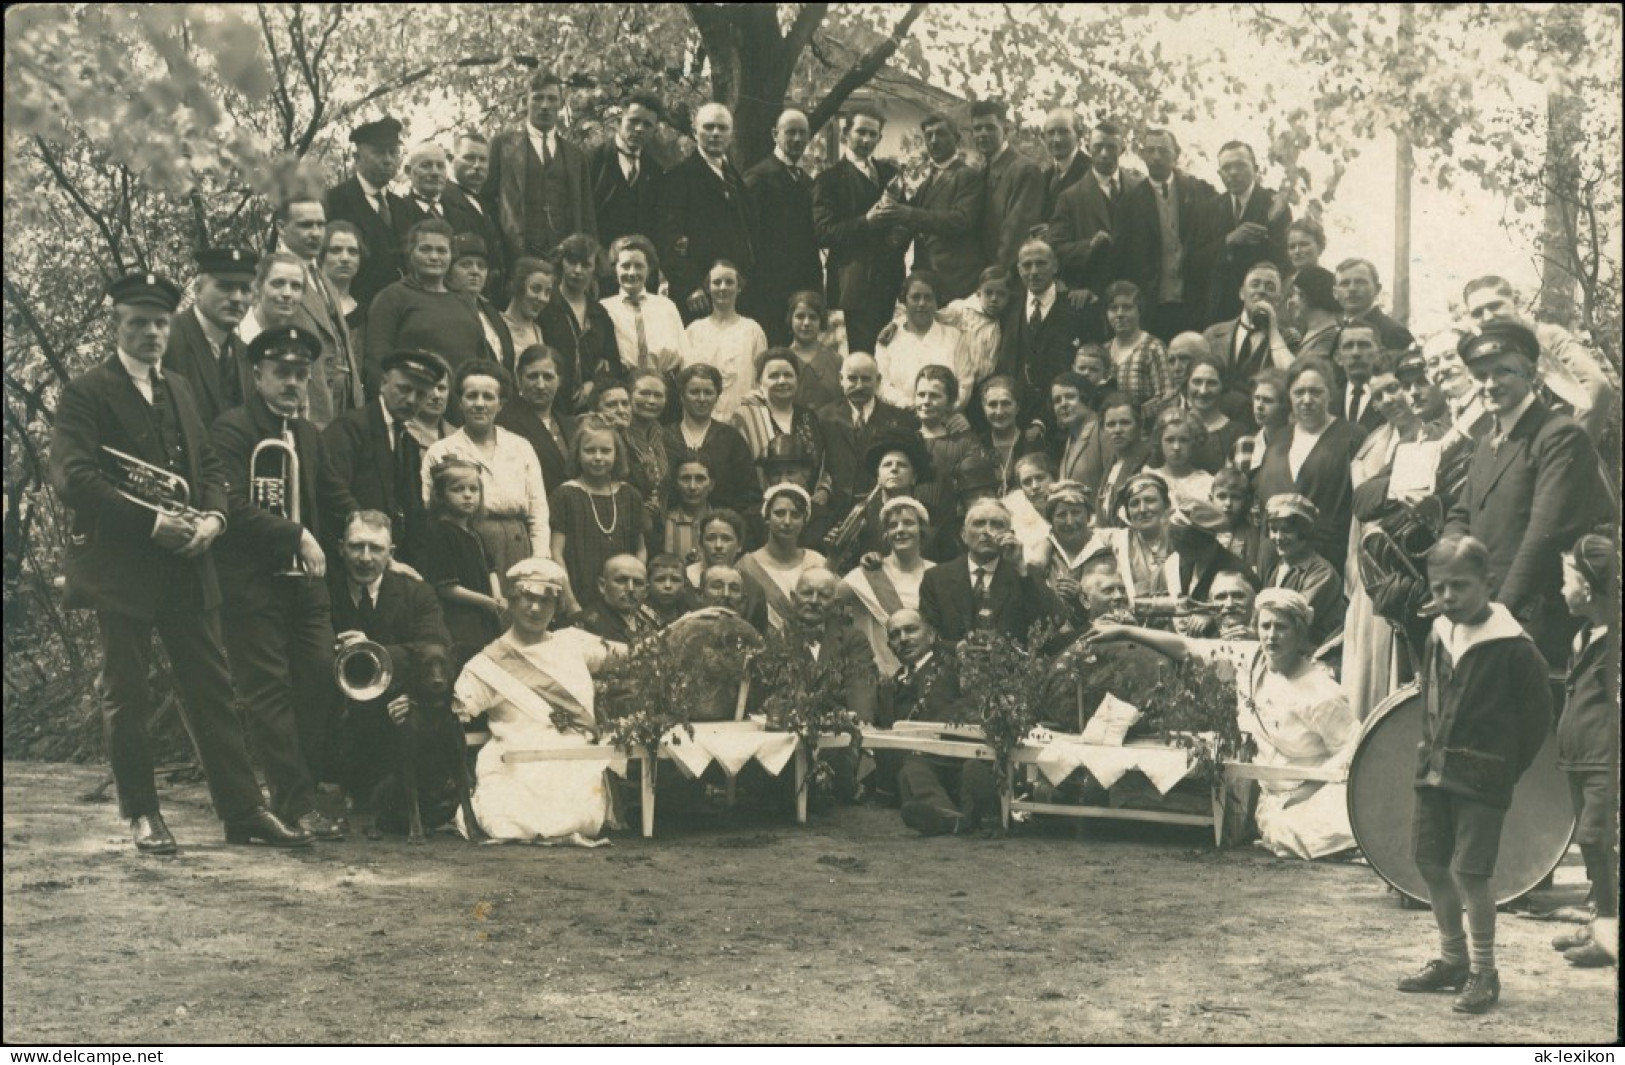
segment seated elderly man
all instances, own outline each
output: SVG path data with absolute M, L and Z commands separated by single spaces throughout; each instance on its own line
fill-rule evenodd
M 877 752 L 877 789 L 884 793 L 895 787 L 905 825 L 924 835 L 965 834 L 978 828 L 986 816 L 998 822 L 1000 806 L 990 764 L 979 760 L 908 753 L 897 759 L 892 752 Z M 904 609 L 891 614 L 887 622 L 888 643 L 902 666 L 882 687 L 882 723 L 888 728 L 896 720 L 960 721 L 970 712 L 962 699 L 952 653 L 938 646 L 936 634 L 918 611 Z
M 606 560 L 598 584 L 601 599 L 576 617 L 575 626 L 600 638 L 629 646 L 659 631 L 661 627 L 659 618 L 646 605 L 648 590 L 647 572 L 643 562 L 633 555 L 621 553 Z
M 967 511 L 961 533 L 967 554 L 928 570 L 921 583 L 920 612 L 942 639 L 956 644 L 974 630 L 995 630 L 1018 642 L 1025 642 L 1033 625 L 1043 619 L 1064 616 L 1064 608 L 1043 578 L 1023 572 L 1021 543 L 1013 531 L 1010 511 L 1002 502 L 990 499 L 975 501 Z

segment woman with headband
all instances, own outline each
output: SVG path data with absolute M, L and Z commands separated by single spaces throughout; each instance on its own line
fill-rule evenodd
M 739 567 L 742 574 L 762 589 L 767 600 L 769 622 L 775 628 L 782 629 L 793 613 L 790 597 L 802 571 L 826 567 L 826 559 L 818 551 L 802 547 L 800 540 L 812 508 L 812 498 L 806 489 L 790 481 L 770 486 L 763 495 L 762 514 L 767 530 L 767 542 L 759 549 L 741 557 Z
M 930 515 L 925 505 L 912 496 L 900 495 L 888 499 L 879 506 L 878 523 L 886 549 L 884 556 L 867 556 L 862 565 L 854 569 L 843 578 L 865 610 L 857 613 L 856 623 L 869 641 L 880 676 L 891 677 L 900 666 L 888 643 L 886 624 L 891 615 L 902 609 L 918 610 L 921 586 L 925 573 L 935 564 L 922 556 L 922 547 L 930 533 Z

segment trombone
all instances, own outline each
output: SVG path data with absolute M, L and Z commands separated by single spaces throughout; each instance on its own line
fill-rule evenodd
M 265 439 L 257 444 L 251 453 L 249 474 L 249 497 L 254 506 L 300 525 L 300 462 L 294 437 L 287 419 L 283 419 L 280 436 Z M 277 576 L 304 576 L 306 570 L 297 552 L 288 567 L 277 572 Z

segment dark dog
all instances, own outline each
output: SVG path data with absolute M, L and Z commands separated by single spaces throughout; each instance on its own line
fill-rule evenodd
M 352 798 L 362 799 L 374 813 L 373 827 L 367 831 L 368 838 L 380 838 L 383 831 L 404 832 L 410 845 L 426 842 L 425 826 L 435 829 L 451 820 L 459 806 L 472 834 L 480 834 L 473 811 L 464 732 L 451 707 L 452 672 L 448 649 L 437 645 L 414 647 L 410 662 L 396 665 L 402 676 L 387 694 L 371 703 L 349 706 L 344 729 L 344 785 Z M 410 698 L 410 709 L 398 723 L 389 716 L 388 703 L 403 693 Z

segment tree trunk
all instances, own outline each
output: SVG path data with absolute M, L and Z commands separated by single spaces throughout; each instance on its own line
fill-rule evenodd
M 1396 144 L 1395 205 L 1395 244 L 1392 297 L 1393 316 L 1402 323 L 1408 323 L 1410 308 L 1412 215 L 1412 187 L 1415 165 L 1412 145 L 1408 129 L 1402 124 L 1395 127 Z M 1414 35 L 1414 4 L 1406 3 L 1402 8 L 1399 43 L 1402 54 L 1408 48 Z
M 1543 220 L 1540 251 L 1541 287 L 1537 310 L 1538 319 L 1572 327 L 1576 318 L 1575 294 L 1577 279 L 1573 271 L 1577 262 L 1576 235 L 1578 231 L 1576 213 L 1580 194 L 1573 152 L 1579 140 L 1584 101 L 1553 89 L 1548 91 Z

